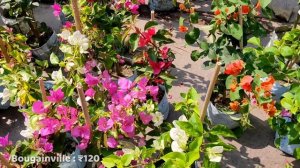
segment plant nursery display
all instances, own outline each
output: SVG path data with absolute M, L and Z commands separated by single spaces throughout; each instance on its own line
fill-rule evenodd
M 286 153 L 300 160 L 300 98 L 299 42 L 300 30 L 296 24 L 283 34 L 272 33 L 272 39 L 266 47 L 262 44 L 261 36 L 268 34 L 258 16 L 267 17 L 273 15 L 268 6 L 272 0 L 259 0 L 255 2 L 248 0 L 215 0 L 211 2 L 212 15 L 208 37 L 213 36 L 212 42 L 203 40 L 199 26 L 200 14 L 189 0 L 185 0 L 182 4 L 172 0 L 152 0 L 148 2 L 141 0 L 57 0 L 38 1 L 0 0 L 1 14 L 4 25 L 0 27 L 0 108 L 12 113 L 11 109 L 16 107 L 24 120 L 24 129 L 18 132 L 24 138 L 16 140 L 14 134 L 5 130 L 0 132 L 0 167 L 31 167 L 124 168 L 153 168 L 157 167 L 166 168 L 218 168 L 223 166 L 233 150 L 239 150 L 230 142 L 251 129 L 256 129 L 251 121 L 253 108 L 257 107 L 269 117 L 268 124 L 274 130 L 275 146 Z M 198 85 L 175 84 L 174 80 L 182 78 L 191 78 L 191 83 L 198 82 L 197 76 L 176 68 L 177 58 L 190 57 L 177 51 L 184 49 L 178 47 L 178 39 L 182 36 L 185 43 L 193 48 L 189 54 L 192 61 L 202 60 L 204 69 L 213 69 L 208 86 L 204 88 L 206 93 L 200 95 L 196 89 Z M 53 10 L 51 14 L 61 25 L 57 32 L 48 25 L 35 19 L 35 8 L 39 7 L 39 2 Z M 159 14 L 163 18 L 169 18 L 169 10 L 174 12 L 179 22 L 177 29 L 169 28 L 161 20 L 155 21 L 155 12 L 168 10 Z M 185 93 L 180 93 L 180 100 L 171 98 L 170 90 L 186 86 Z M 151 10 L 151 18 L 140 18 L 145 13 L 144 8 Z M 200 103 L 201 96 L 206 98 Z M 189 64 L 184 67 L 188 69 Z

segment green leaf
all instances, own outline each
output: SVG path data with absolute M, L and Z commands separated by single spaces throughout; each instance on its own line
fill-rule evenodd
M 138 47 L 139 39 L 139 35 L 135 33 L 133 34 L 131 34 L 129 41 L 130 44 L 133 51 L 135 51 Z
M 180 17 L 179 20 L 179 26 L 183 26 L 184 24 L 184 20 L 186 20 L 182 17 Z
M 210 131 L 211 134 L 220 136 L 232 138 L 236 138 L 235 134 L 229 129 L 225 126 L 223 125 L 217 125 L 213 127 Z
M 199 21 L 199 14 L 195 12 L 191 14 L 190 15 L 190 19 L 191 23 L 197 24 Z
M 243 35 L 243 31 L 242 27 L 238 24 L 236 23 L 232 23 L 234 24 L 230 24 L 228 30 L 230 34 L 231 35 L 238 40 L 241 40 L 241 38 Z
M 148 22 L 147 22 L 144 28 L 144 30 L 146 30 L 154 26 L 158 25 L 159 24 L 155 21 L 150 21 Z
M 209 44 L 205 41 L 201 41 L 200 44 L 200 48 L 204 50 L 209 50 Z
M 170 35 L 170 31 L 169 33 L 167 30 L 160 30 L 151 38 L 154 40 L 158 42 L 159 42 L 160 45 L 165 44 L 175 43 L 173 42 L 175 41 L 171 40 L 173 39 L 166 37 Z
M 151 48 L 148 50 L 148 54 L 151 60 L 155 62 L 157 61 L 157 57 L 155 52 L 153 48 Z
M 190 116 L 189 122 L 193 125 L 194 129 L 195 130 L 201 134 L 199 135 L 203 134 L 203 125 L 201 121 L 198 113 L 194 112 L 191 117 Z
M 185 36 L 185 40 L 187 43 L 187 44 L 191 45 L 195 43 L 200 36 L 200 29 L 198 28 L 194 28 L 192 31 L 188 32 Z
M 129 165 L 134 158 L 134 155 L 132 154 L 126 154 L 122 156 L 121 159 L 122 162 L 124 166 L 129 166 Z
M 51 53 L 50 58 L 50 63 L 54 65 L 60 64 L 59 63 L 59 59 L 57 55 L 53 53 Z
M 300 148 L 296 148 L 294 151 L 294 156 L 298 161 L 300 158 Z
M 288 46 L 285 46 L 281 48 L 280 52 L 282 56 L 286 57 L 293 56 L 294 51 L 293 50 L 292 48 Z
M 292 99 L 284 98 L 281 100 L 281 105 L 286 109 L 291 110 L 292 109 L 294 105 Z
M 238 87 L 237 87 L 235 91 L 236 92 L 231 91 L 229 92 L 230 100 L 233 101 L 237 100 L 241 98 L 240 95 L 240 89 L 242 88 Z
M 194 128 L 192 124 L 188 122 L 182 121 L 176 121 L 176 124 L 189 135 L 191 136 L 191 135 L 195 137 L 199 136 L 200 134 L 194 130 Z
M 197 61 L 201 56 L 201 53 L 199 51 L 195 50 L 194 51 L 193 50 L 191 54 L 191 58 L 193 61 Z
M 174 159 L 179 160 L 181 160 L 185 162 L 186 161 L 186 157 L 184 153 L 176 152 L 171 152 L 161 157 L 161 159 L 162 159 L 167 162 L 169 160 L 174 160 L 172 159 L 176 160 Z
M 249 39 L 248 42 L 249 43 L 259 47 L 261 47 L 261 43 L 260 39 L 261 38 L 253 37 Z
M 226 89 L 230 89 L 231 88 L 231 84 L 233 84 L 235 80 L 236 83 L 237 79 L 235 76 L 231 75 L 226 78 L 226 83 L 225 81 L 226 85 Z
M 199 137 L 195 138 L 190 144 L 189 147 L 189 151 L 195 151 L 199 152 L 200 148 L 201 144 L 202 146 L 203 141 L 203 137 Z
M 260 3 L 262 8 L 266 8 L 271 2 L 271 0 L 260 0 Z

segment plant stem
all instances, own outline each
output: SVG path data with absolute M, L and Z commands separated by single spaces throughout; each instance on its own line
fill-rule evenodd
M 80 18 L 80 13 L 79 9 L 78 0 L 71 0 L 73 10 L 75 22 L 76 30 L 80 31 L 82 34 L 82 26 Z
M 42 94 L 42 98 L 43 102 L 46 102 L 47 100 L 45 87 L 44 82 L 42 78 L 39 78 L 39 86 Z
M 79 85 L 77 85 L 77 89 L 81 103 L 81 106 L 84 114 L 85 120 L 86 125 L 88 126 L 90 130 L 90 134 L 92 133 L 91 130 L 91 121 L 90 116 L 88 111 L 87 102 L 86 103 L 84 92 L 82 87 L 79 83 Z
M 243 28 L 243 19 L 242 8 L 240 5 L 239 9 L 238 13 L 239 11 L 239 23 L 241 27 L 242 31 L 242 35 L 240 41 L 239 40 L 240 44 L 240 49 L 243 50 L 243 33 L 244 35 Z
M 7 48 L 3 40 L 2 39 L 1 37 L 0 40 L 0 47 L 3 55 L 5 59 L 7 64 L 9 64 L 10 60 L 10 59 L 7 52 Z
M 294 27 L 292 28 L 296 29 L 297 27 L 297 25 L 300 19 L 300 15 L 298 14 L 297 18 L 294 24 Z

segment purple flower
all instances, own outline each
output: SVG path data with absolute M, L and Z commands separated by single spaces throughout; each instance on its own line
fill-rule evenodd
M 108 119 L 108 120 L 105 118 L 103 117 L 99 119 L 98 124 L 98 130 L 104 132 L 108 131 L 111 127 L 112 128 L 114 123 L 112 119 Z
M 123 122 L 122 121 L 122 125 L 121 127 L 124 132 L 128 134 L 128 136 L 132 136 L 133 135 L 135 131 L 134 120 L 134 116 L 129 116 L 125 117 L 125 118 Z
M 64 99 L 64 91 L 63 93 L 62 89 L 57 89 L 56 91 L 52 90 L 50 92 L 50 96 L 47 96 L 48 101 L 52 102 L 53 103 L 58 103 Z
M 32 111 L 37 114 L 41 114 L 49 112 L 48 111 L 47 107 L 46 109 L 42 101 L 38 100 L 39 101 L 34 102 L 32 107 Z
M 152 115 L 147 114 L 144 112 L 140 112 L 139 114 L 141 121 L 142 119 L 143 124 L 147 125 L 151 122 L 149 121 L 152 121 L 152 117 L 153 119 Z
M 96 92 L 93 88 L 89 88 L 89 89 L 85 91 L 85 96 L 92 98 L 94 97 Z
M 284 117 L 291 117 L 292 115 L 288 110 L 284 109 L 283 109 L 281 113 L 281 116 Z
M 109 148 L 115 148 L 118 146 L 118 142 L 114 139 L 116 138 L 110 137 L 107 139 L 107 144 Z
M 56 4 L 52 5 L 52 7 L 54 11 L 53 12 L 54 16 L 58 17 L 62 11 L 61 6 L 59 4 L 55 3 Z
M 86 75 L 85 81 L 87 85 L 88 83 L 88 86 L 92 87 L 93 86 L 97 85 L 100 81 L 98 77 L 93 76 L 93 75 L 89 73 L 87 74 Z
M 0 147 L 4 148 L 10 145 L 12 145 L 12 143 L 13 142 L 9 141 L 9 134 L 5 135 L 7 136 L 1 137 L 0 138 Z
M 39 123 L 42 127 L 40 130 L 40 134 L 43 136 L 45 136 L 53 134 L 59 129 L 61 125 L 60 124 L 59 120 L 52 118 L 44 118 L 46 119 L 42 119 Z

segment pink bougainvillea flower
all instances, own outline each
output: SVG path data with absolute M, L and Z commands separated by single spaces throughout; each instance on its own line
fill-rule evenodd
M 13 144 L 11 143 L 13 142 L 9 141 L 9 134 L 5 135 L 7 136 L 1 137 L 0 138 L 0 147 L 3 148 L 7 147 L 8 146 Z
M 58 131 L 61 125 L 60 124 L 59 120 L 52 118 L 45 118 L 39 121 L 40 126 L 41 124 L 40 134 L 43 136 L 45 136 L 53 134 L 57 131 Z
M 82 139 L 77 147 L 81 150 L 83 150 L 87 148 L 89 141 L 88 139 Z
M 71 135 L 76 138 L 78 137 L 89 140 L 90 138 L 90 131 L 88 126 L 86 125 L 82 126 L 78 126 L 72 129 L 71 131 Z
M 10 158 L 10 154 L 7 152 L 5 152 L 4 151 L 3 156 L 6 160 L 9 160 Z M 1 167 L 1 163 L 0 165 Z
M 119 156 L 123 156 L 124 154 L 125 153 L 121 150 L 119 150 L 115 152 L 115 155 Z
M 132 3 L 129 7 L 131 13 L 134 14 L 138 14 L 139 12 L 138 13 L 139 5 L 133 4 Z
M 168 47 L 164 47 L 160 52 L 162 56 L 163 59 L 167 59 L 168 57 L 168 53 L 170 49 Z
M 157 97 L 159 89 L 159 87 L 157 86 L 147 86 L 148 91 L 149 89 L 150 95 L 155 99 L 153 100 L 157 101 Z
M 53 6 L 52 4 L 52 7 L 54 11 L 53 12 L 54 16 L 58 17 L 62 11 L 62 9 L 60 5 L 56 3 L 55 2 Z
M 137 1 L 141 4 L 145 4 L 145 0 L 139 0 Z
M 140 137 L 142 138 L 139 138 L 138 142 L 138 146 L 141 147 L 145 146 L 146 144 L 145 138 L 144 137 Z
M 32 111 L 37 114 L 41 114 L 49 112 L 48 111 L 47 107 L 46 109 L 42 101 L 38 100 L 39 101 L 34 102 L 32 107 Z
M 112 128 L 114 123 L 112 119 L 107 119 L 104 117 L 103 117 L 99 119 L 98 124 L 98 130 L 104 132 L 108 131 L 111 127 Z
M 64 91 L 63 93 L 62 89 L 57 89 L 56 91 L 52 90 L 50 92 L 50 96 L 47 96 L 48 101 L 52 102 L 53 103 L 57 103 L 61 102 L 64 98 Z
M 89 88 L 89 89 L 85 91 L 85 96 L 92 98 L 94 97 L 96 92 L 93 88 Z
M 58 113 L 59 114 L 62 116 L 66 116 L 68 113 L 68 109 L 69 111 L 68 107 L 61 105 L 59 105 L 56 109 L 56 110 Z
M 134 121 L 134 116 L 127 116 L 126 118 L 125 116 L 123 123 L 122 121 L 122 125 L 121 127 L 123 131 L 129 135 L 130 135 L 134 134 L 135 130 Z
M 69 29 L 71 29 L 73 27 L 73 23 L 69 21 L 66 21 L 64 27 L 64 28 Z
M 138 84 L 139 89 L 144 90 L 146 90 L 146 85 L 147 87 L 148 81 L 149 81 L 147 77 L 144 77 L 138 81 L 137 86 Z
M 96 77 L 89 73 L 87 74 L 86 75 L 85 81 L 86 83 L 87 84 L 91 87 L 97 85 L 100 81 L 99 77 Z
M 133 86 L 132 80 L 131 82 L 129 79 L 124 78 L 120 78 L 118 81 L 118 85 L 120 89 L 121 90 L 126 91 L 130 90 Z
M 116 57 L 118 60 L 120 64 L 124 64 L 125 62 L 125 60 L 118 54 Z
M 107 144 L 109 148 L 116 148 L 118 145 L 118 143 L 115 138 L 111 137 L 110 136 L 107 140 Z
M 292 117 L 292 115 L 288 110 L 284 109 L 281 111 L 281 116 L 284 117 Z
M 149 43 L 150 43 L 153 36 L 154 35 L 156 34 L 155 28 L 149 28 L 147 31 L 143 32 L 141 36 L 140 35 L 139 43 L 139 47 L 143 47 L 147 45 Z
M 47 141 L 49 140 L 45 138 L 40 138 L 38 142 L 37 143 L 39 148 L 41 148 L 45 153 L 49 153 L 53 151 L 53 144 Z
M 152 121 L 152 117 L 153 119 L 152 115 L 147 114 L 144 112 L 140 112 L 139 115 L 140 119 L 142 120 L 143 124 L 147 125 L 151 122 L 149 121 Z
M 97 61 L 94 59 L 90 60 L 85 63 L 84 72 L 86 73 L 90 73 L 88 72 L 92 71 L 93 68 L 97 66 Z

